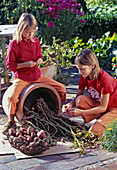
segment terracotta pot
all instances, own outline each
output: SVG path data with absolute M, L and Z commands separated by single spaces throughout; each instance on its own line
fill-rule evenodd
M 20 96 L 19 101 L 17 106 L 16 115 L 16 119 L 17 117 L 18 121 L 21 121 L 21 119 L 23 115 L 24 110 L 23 109 L 24 106 L 30 110 L 38 98 L 42 97 L 47 104 L 50 109 L 54 111 L 55 111 L 56 114 L 59 114 L 61 110 L 61 100 L 59 95 L 57 91 L 52 87 L 48 85 L 40 83 L 34 83 L 30 84 L 24 88 Z M 10 92 L 11 94 L 12 86 L 11 86 L 5 91 L 2 102 L 3 108 L 6 114 L 9 116 L 8 109 L 8 104 L 7 97 L 8 99 Z
M 57 66 L 56 65 L 53 65 L 49 66 L 40 68 L 42 76 L 43 75 L 49 77 L 53 79 L 56 79 L 57 70 Z

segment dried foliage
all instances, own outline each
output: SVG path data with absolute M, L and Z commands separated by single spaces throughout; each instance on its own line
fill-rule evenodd
M 47 104 L 44 100 L 43 98 L 39 98 L 35 104 L 36 105 L 32 106 L 32 110 L 27 110 L 29 109 L 25 107 L 24 110 L 25 110 L 24 115 L 24 119 L 31 116 L 31 120 L 30 121 L 38 128 L 43 129 L 49 133 L 51 137 L 51 145 L 55 145 L 57 142 L 58 141 L 64 141 L 62 142 L 68 141 L 73 142 L 73 146 L 72 147 L 76 149 L 76 148 L 80 148 L 80 154 L 84 154 L 87 147 L 93 148 L 97 148 L 98 146 L 98 136 L 88 131 L 89 129 L 88 127 L 83 124 L 81 124 L 77 122 L 71 121 L 70 119 L 64 118 L 61 115 L 60 117 L 56 115 L 56 113 L 49 108 Z

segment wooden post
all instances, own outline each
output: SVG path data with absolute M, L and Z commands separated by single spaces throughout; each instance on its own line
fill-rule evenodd
M 0 107 L 1 105 L 1 76 L 0 78 Z

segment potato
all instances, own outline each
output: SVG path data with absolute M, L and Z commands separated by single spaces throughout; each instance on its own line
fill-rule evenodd
M 27 130 L 27 134 L 31 134 L 33 131 L 34 133 L 34 131 L 33 127 L 29 126 Z
M 40 138 L 39 137 L 35 137 L 34 140 L 36 142 L 40 140 Z
M 25 140 L 26 142 L 26 137 L 19 135 L 19 138 L 22 139 L 23 142 Z
M 41 130 L 37 132 L 37 138 L 38 136 L 41 140 L 42 139 L 46 138 L 46 132 L 43 130 Z
M 20 150 L 25 152 L 26 148 L 26 145 L 24 143 L 21 147 L 20 145 Z
M 21 133 L 27 133 L 27 129 L 22 127 L 20 127 L 19 130 Z
M 22 137 L 22 134 L 19 129 L 17 130 L 16 131 L 16 136 L 17 136 L 21 135 Z
M 18 141 L 22 141 L 22 139 L 19 135 L 17 138 Z
M 22 145 L 22 143 L 18 143 L 16 144 L 19 149 Z
M 43 145 L 43 147 L 47 148 L 48 144 L 49 143 L 44 142 Z
M 31 136 L 27 136 L 27 141 L 30 142 L 32 141 L 32 137 Z
M 40 149 L 42 148 L 38 146 L 36 146 L 33 150 L 33 152 L 36 152 Z
M 36 146 L 36 142 L 30 142 L 29 146 L 31 147 L 35 147 Z
M 13 128 L 10 128 L 8 131 L 9 136 L 15 136 L 16 132 L 17 131 Z
M 33 148 L 31 146 L 29 149 L 29 153 L 33 151 Z
M 37 136 L 36 132 L 31 132 L 31 137 L 36 137 Z
M 9 142 L 12 144 L 13 144 L 14 136 L 10 136 L 9 138 Z

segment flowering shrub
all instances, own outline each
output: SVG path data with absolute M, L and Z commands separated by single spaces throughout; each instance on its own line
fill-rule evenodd
M 48 17 L 51 17 L 55 19 L 58 18 L 59 14 L 59 11 L 62 11 L 63 9 L 67 9 L 65 10 L 73 12 L 74 15 L 79 18 L 85 15 L 82 13 L 84 12 L 80 11 L 81 7 L 81 4 L 78 2 L 74 0 L 36 0 L 38 4 L 40 1 L 43 5 L 44 10 L 42 11 L 43 15 L 45 13 L 47 13 Z M 52 27 L 50 28 L 54 27 L 54 24 L 51 20 L 48 24 L 48 27 Z M 79 21 L 83 23 L 83 25 L 85 25 L 86 21 L 83 19 L 82 19 Z
M 52 28 L 53 26 L 54 28 L 54 24 L 51 20 L 49 23 L 48 21 L 48 27 Z

